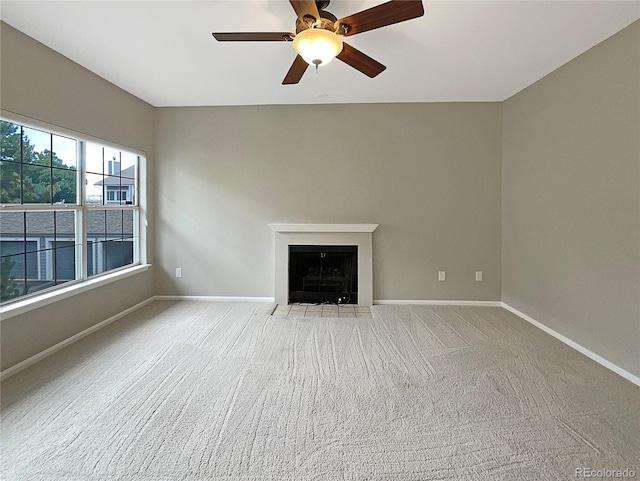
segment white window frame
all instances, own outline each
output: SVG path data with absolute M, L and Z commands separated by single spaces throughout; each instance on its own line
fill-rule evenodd
M 146 258 L 146 188 L 141 188 L 141 178 L 146 170 L 146 153 L 142 151 L 77 132 L 0 110 L 0 119 L 27 128 L 37 129 L 52 134 L 74 139 L 77 143 L 77 204 L 1 204 L 1 209 L 5 212 L 74 211 L 76 215 L 76 239 L 80 240 L 76 245 L 76 279 L 56 286 L 8 301 L 0 306 L 0 320 L 16 316 L 58 301 L 143 272 L 150 268 Z M 105 198 L 104 205 L 87 205 L 86 200 L 84 180 L 86 176 L 85 158 L 86 151 L 85 147 L 88 142 L 134 154 L 138 157 L 137 169 L 134 187 L 136 191 L 136 204 L 108 205 Z M 133 263 L 89 277 L 87 275 L 87 241 L 86 222 L 87 214 L 91 210 L 133 210 Z

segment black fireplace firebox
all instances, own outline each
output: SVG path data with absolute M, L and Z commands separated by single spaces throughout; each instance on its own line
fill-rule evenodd
M 333 245 L 329 246 L 311 245 L 289 245 L 289 303 L 318 303 L 357 304 L 358 283 L 357 246 L 345 246 Z

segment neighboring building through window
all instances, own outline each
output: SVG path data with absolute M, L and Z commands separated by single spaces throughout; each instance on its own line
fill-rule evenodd
M 103 191 L 102 194 L 108 203 L 119 203 L 124 202 L 125 204 L 132 203 L 134 195 L 136 179 L 135 172 L 135 166 L 128 167 L 123 171 L 118 170 L 121 163 L 117 162 L 118 168 L 113 171 L 110 167 L 110 171 L 117 172 L 116 174 L 110 175 L 104 180 L 98 182 L 95 186 L 101 186 Z M 109 161 L 110 165 L 113 162 Z
M 7 122 L 0 121 L 0 300 L 3 303 L 75 280 L 83 279 L 139 262 L 139 211 L 137 197 L 137 182 L 140 159 L 138 155 L 113 148 Z

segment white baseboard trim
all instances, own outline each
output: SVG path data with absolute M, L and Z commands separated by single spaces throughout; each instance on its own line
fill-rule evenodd
M 619 375 L 640 387 L 640 378 L 586 348 L 572 340 L 566 337 L 547 326 L 505 303 L 501 301 L 501 306 L 512 313 L 542 330 L 572 348 Z
M 200 301 L 223 302 L 227 301 L 236 302 L 266 302 L 271 303 L 275 302 L 275 297 L 246 297 L 224 296 L 192 296 L 170 295 L 158 295 L 154 296 L 153 300 L 191 300 Z
M 430 305 L 453 306 L 474 306 L 497 307 L 502 307 L 502 301 L 474 301 L 452 300 L 374 300 L 373 305 Z
M 443 300 L 373 300 L 374 305 L 429 305 L 501 307 L 505 309 L 542 330 L 572 348 L 640 387 L 640 377 L 629 372 L 543 324 L 509 305 L 500 301 L 465 301 Z M 259 302 L 275 302 L 274 297 L 235 297 L 213 296 L 166 296 L 161 295 L 151 297 L 62 341 L 51 347 L 1 372 L 0 377 L 1 381 L 73 343 L 156 300 L 187 300 L 212 301 Z
M 145 300 L 86 329 L 42 351 L 15 365 L 0 372 L 0 381 L 1 381 L 18 372 L 32 365 L 77 341 L 86 336 L 93 333 L 123 317 L 139 309 L 153 301 L 155 297 L 151 297 Z

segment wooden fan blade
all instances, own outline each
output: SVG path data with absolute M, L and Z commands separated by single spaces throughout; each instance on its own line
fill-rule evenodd
M 321 18 L 315 1 L 313 0 L 290 0 L 290 2 L 297 15 L 301 21 L 305 15 L 309 15 L 316 19 Z
M 293 63 L 284 79 L 282 83 L 284 85 L 296 84 L 299 82 L 309 65 L 300 55 L 297 55 Z
M 424 14 L 424 8 L 421 0 L 392 0 L 388 2 L 371 8 L 341 19 L 336 22 L 339 27 L 339 31 L 345 36 L 349 36 L 419 17 Z M 343 30 L 346 25 L 346 31 Z
M 376 76 L 387 68 L 383 65 L 367 55 L 346 43 L 343 43 L 343 51 L 335 57 L 368 76 L 372 78 Z
M 295 35 L 289 32 L 236 32 L 234 33 L 212 33 L 214 38 L 219 41 L 291 41 Z

